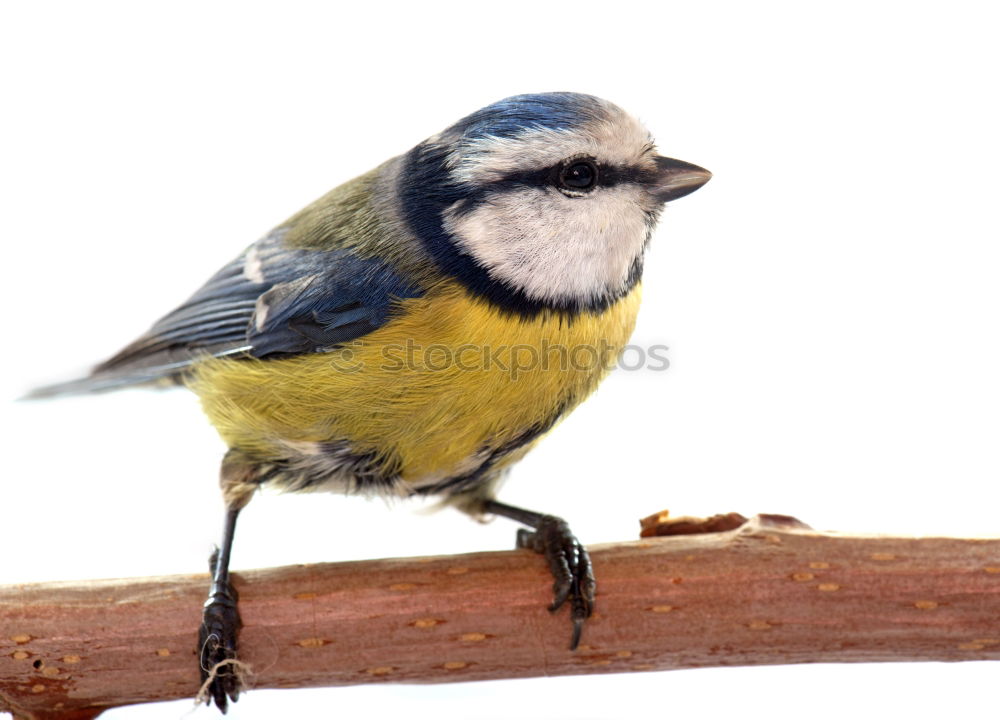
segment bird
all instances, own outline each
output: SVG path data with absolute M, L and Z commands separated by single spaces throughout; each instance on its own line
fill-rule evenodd
M 210 559 L 211 581 L 199 631 L 198 664 L 207 698 L 224 713 L 244 688 L 235 669 L 241 620 L 228 566 L 239 513 L 263 484 L 290 491 L 327 491 L 398 497 L 431 496 L 475 517 L 502 516 L 520 523 L 515 545 L 543 554 L 553 575 L 552 612 L 569 605 L 572 651 L 595 604 L 596 583 L 587 551 L 561 517 L 505 504 L 496 498 L 508 470 L 599 385 L 628 341 L 638 312 L 645 252 L 665 204 L 703 187 L 712 174 L 696 165 L 659 155 L 651 135 L 639 120 L 607 100 L 573 91 L 514 95 L 477 110 L 410 149 L 330 191 L 253 243 L 144 334 L 81 379 L 37 389 L 29 397 L 110 391 L 128 387 L 181 385 L 194 391 L 227 446 L 219 475 L 225 510 L 221 542 Z

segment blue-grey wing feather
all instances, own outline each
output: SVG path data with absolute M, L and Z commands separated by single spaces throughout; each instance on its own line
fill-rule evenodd
M 124 386 L 177 380 L 196 360 L 207 355 L 263 358 L 325 351 L 369 333 L 387 322 L 398 299 L 421 296 L 421 288 L 381 259 L 361 257 L 349 249 L 318 250 L 291 248 L 283 243 L 285 231 L 280 228 L 267 235 L 218 272 L 186 302 L 154 324 L 148 332 L 95 369 L 90 377 L 33 391 L 33 397 L 117 389 Z

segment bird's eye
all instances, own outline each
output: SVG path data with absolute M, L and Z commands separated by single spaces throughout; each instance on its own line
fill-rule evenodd
M 589 160 L 576 160 L 564 166 L 559 175 L 559 182 L 562 187 L 571 191 L 581 192 L 589 190 L 596 185 L 598 177 L 598 170 L 595 164 Z

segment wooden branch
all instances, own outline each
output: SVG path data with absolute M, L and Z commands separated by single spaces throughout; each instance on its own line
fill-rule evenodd
M 253 667 L 252 686 L 274 688 L 330 686 L 377 682 L 447 682 L 569 674 L 652 671 L 705 666 L 835 662 L 1000 659 L 1000 540 L 845 536 L 811 531 L 775 516 L 761 516 L 736 530 L 646 540 L 591 548 L 599 588 L 597 612 L 586 627 L 579 651 L 567 650 L 571 627 L 565 612 L 547 614 L 551 582 L 544 561 L 526 551 L 299 566 L 235 573 L 245 627 L 241 637 L 241 658 Z M 91 718 L 110 706 L 194 697 L 198 689 L 195 646 L 207 575 L 6 586 L 0 589 L 0 708 L 23 718 Z

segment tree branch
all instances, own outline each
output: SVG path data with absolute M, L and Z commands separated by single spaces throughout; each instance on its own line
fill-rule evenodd
M 543 610 L 550 600 L 551 581 L 543 559 L 524 551 L 297 566 L 235 573 L 244 625 L 240 656 L 253 668 L 252 686 L 274 688 L 331 686 L 376 682 L 450 682 L 549 675 L 646 671 L 706 666 L 836 662 L 1000 659 L 1000 540 L 845 536 L 811 531 L 782 516 L 760 516 L 738 529 L 601 546 L 590 549 L 598 584 L 597 612 L 587 625 L 580 650 L 569 652 L 570 624 L 563 611 L 551 616 Z M 199 688 L 195 646 L 207 575 L 0 586 L 0 708 L 23 718 L 89 718 L 112 706 L 194 697 Z

